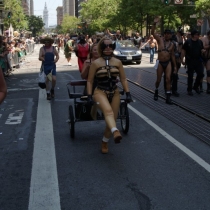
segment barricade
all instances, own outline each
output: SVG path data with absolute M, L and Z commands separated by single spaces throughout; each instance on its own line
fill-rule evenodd
M 20 68 L 20 64 L 24 61 L 27 54 L 29 54 L 33 53 L 35 44 L 30 43 L 26 45 L 26 50 L 23 50 L 19 52 L 13 52 L 15 53 L 10 52 L 7 56 L 8 57 L 4 60 L 7 60 L 6 65 L 6 69 L 4 69 L 4 73 L 7 77 L 8 76 L 12 73 L 10 72 L 13 71 L 17 68 Z
M 21 64 L 27 55 L 28 54 L 29 54 L 33 53 L 35 44 L 34 43 L 32 44 L 30 43 L 26 45 L 26 50 L 23 50 L 19 52 L 12 53 L 12 54 L 11 58 L 12 57 L 11 61 L 12 67 L 15 67 L 20 65 L 20 62 Z

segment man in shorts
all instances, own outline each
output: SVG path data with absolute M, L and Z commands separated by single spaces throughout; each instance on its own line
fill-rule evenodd
M 64 53 L 67 60 L 69 66 L 71 66 L 72 65 L 70 61 L 71 60 L 71 56 L 73 49 L 74 51 L 73 45 L 74 47 L 74 40 L 70 39 L 69 39 L 66 44 L 64 49 Z

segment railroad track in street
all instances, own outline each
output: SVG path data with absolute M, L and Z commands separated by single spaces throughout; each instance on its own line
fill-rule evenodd
M 206 111 L 205 107 L 208 107 L 208 99 L 210 99 L 210 95 L 203 93 L 199 95 L 197 94 L 192 97 L 185 95 L 187 83 L 183 81 L 183 76 L 186 80 L 186 76 L 182 72 L 179 74 L 180 80 L 178 86 L 181 92 L 181 97 L 172 97 L 173 102 L 172 106 L 165 104 L 165 95 L 162 87 L 160 88 L 159 95 L 160 100 L 156 101 L 153 100 L 154 90 L 154 84 L 156 76 L 156 73 L 151 71 L 144 68 L 136 68 L 132 66 L 128 65 L 126 66 L 130 70 L 126 70 L 127 80 L 128 80 L 130 89 L 133 96 L 147 105 L 154 110 L 158 112 L 195 136 L 200 140 L 210 146 L 210 133 L 209 129 L 210 123 L 210 117 Z M 151 86 L 151 82 L 145 82 L 146 80 L 150 80 L 154 79 Z

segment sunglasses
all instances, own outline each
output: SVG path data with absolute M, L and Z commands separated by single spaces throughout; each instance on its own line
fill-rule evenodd
M 108 48 L 113 48 L 113 44 L 104 44 L 105 48 L 110 47 Z

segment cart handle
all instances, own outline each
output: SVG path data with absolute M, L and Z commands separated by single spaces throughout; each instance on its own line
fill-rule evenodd
M 67 85 L 76 86 L 84 86 L 88 83 L 87 82 L 86 80 L 74 80 L 70 81 Z

